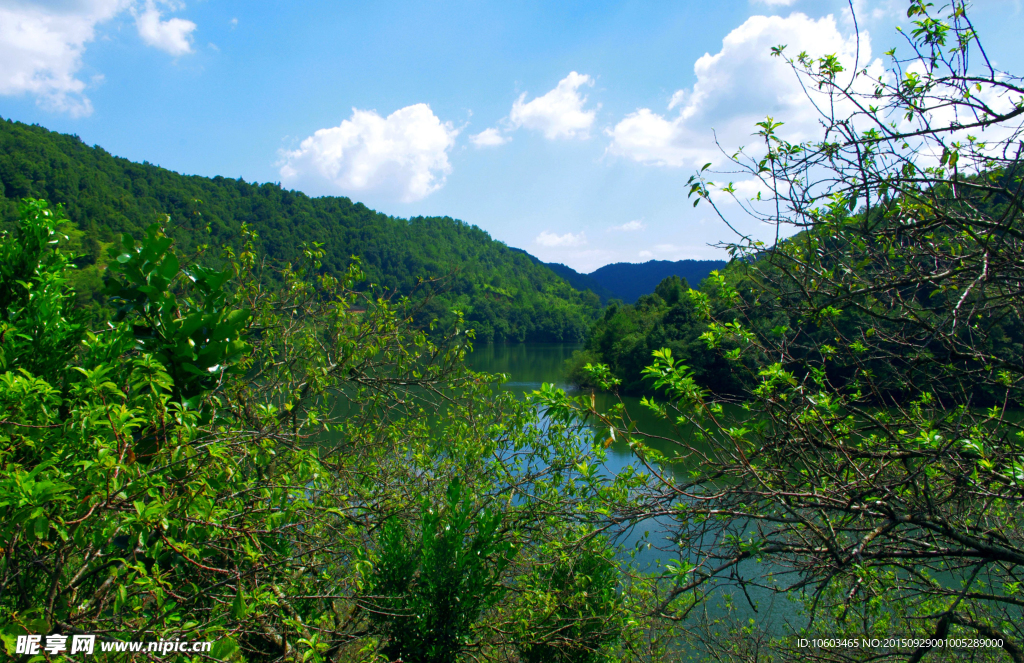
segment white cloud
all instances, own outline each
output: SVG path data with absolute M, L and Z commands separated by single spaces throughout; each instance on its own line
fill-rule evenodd
M 504 136 L 495 128 L 489 128 L 479 133 L 469 137 L 471 142 L 477 147 L 491 147 L 503 145 L 512 139 Z
M 535 255 L 543 261 L 561 263 L 569 266 L 581 273 L 589 273 L 604 265 L 622 260 L 623 256 L 616 251 L 604 249 L 590 248 L 584 249 L 568 247 L 555 247 L 553 248 L 542 248 L 535 250 Z
M 631 232 L 643 230 L 647 227 L 646 226 L 642 219 L 636 219 L 621 225 L 612 227 L 608 230 L 616 231 Z
M 153 0 L 147 0 L 143 11 L 138 12 L 133 9 L 136 19 L 136 25 L 139 35 L 147 45 L 157 48 L 175 56 L 183 55 L 192 52 L 192 33 L 197 27 L 194 22 L 179 18 L 172 18 L 165 20 L 161 20 L 162 14 Z M 177 8 L 176 4 L 170 7 Z
M 4 2 L 0 7 L 0 84 L 0 95 L 33 94 L 42 106 L 76 116 L 87 115 L 93 110 L 89 100 L 83 93 L 87 85 L 75 76 L 81 66 L 81 59 L 86 44 L 95 38 L 95 26 L 112 18 L 127 7 L 125 0 L 85 0 L 80 2 L 58 3 L 20 3 Z
M 628 115 L 606 132 L 611 138 L 609 153 L 647 164 L 678 167 L 683 166 L 699 167 L 706 162 L 719 163 L 724 159 L 714 139 L 730 152 L 739 146 L 752 145 L 756 122 L 768 115 L 784 123 L 782 135 L 794 142 L 813 138 L 820 133 L 819 116 L 793 72 L 784 61 L 769 54 L 772 46 L 787 44 L 787 53 L 806 51 L 813 57 L 834 53 L 851 69 L 857 46 L 855 35 L 842 35 L 831 15 L 816 20 L 796 12 L 787 17 L 753 16 L 728 34 L 723 41 L 722 49 L 715 55 L 705 54 L 693 65 L 697 80 L 693 87 L 673 94 L 669 109 L 678 107 L 678 114 L 670 118 L 643 107 Z M 862 68 L 870 59 L 870 43 L 866 33 L 861 33 L 860 60 Z
M 587 138 L 596 116 L 596 109 L 582 110 L 588 98 L 579 92 L 579 87 L 593 85 L 592 77 L 572 71 L 566 78 L 562 79 L 554 89 L 543 95 L 525 103 L 526 93 L 522 94 L 514 103 L 509 116 L 509 123 L 516 128 L 521 127 L 541 131 L 547 139 L 568 138 Z
M 661 243 L 639 251 L 637 255 L 640 259 L 647 260 L 657 259 L 674 261 L 688 259 L 700 259 L 703 255 L 702 247 L 687 245 L 679 245 L 671 243 Z
M 897 18 L 905 15 L 906 5 L 905 0 L 874 0 L 870 3 L 866 0 L 852 0 L 853 14 L 849 6 L 842 9 L 841 14 L 843 19 L 847 24 L 852 25 L 854 16 L 862 23 L 867 19 L 877 21 L 886 18 Z
M 798 0 L 752 0 L 753 3 L 758 4 L 763 4 L 770 7 L 788 7 L 794 4 Z
M 686 162 L 688 156 L 692 157 L 695 148 L 682 140 L 685 129 L 682 118 L 670 121 L 648 109 L 644 108 L 628 115 L 607 133 L 613 138 L 609 149 L 611 153 L 621 155 L 640 162 L 658 165 L 681 166 Z M 704 153 L 704 149 L 698 149 L 698 153 Z
M 136 0 L 65 0 L 58 2 L 0 0 L 0 95 L 32 95 L 42 107 L 74 116 L 89 115 L 93 107 L 85 92 L 88 85 L 77 77 L 87 45 L 95 39 L 98 26 L 129 10 L 135 12 L 140 35 L 147 43 L 163 48 L 180 48 L 180 40 L 186 38 L 196 28 L 194 23 L 180 19 L 161 21 L 157 10 L 155 27 L 149 18 L 139 24 L 141 18 L 148 15 L 153 2 L 147 2 L 143 13 L 138 13 Z M 156 44 L 147 39 L 144 29 L 153 31 Z M 102 75 L 92 76 L 93 83 L 102 81 Z
M 683 101 L 685 97 L 685 90 L 680 89 L 673 94 L 668 105 L 668 110 L 671 110 L 680 105 Z
M 446 177 L 451 171 L 447 153 L 453 146 L 458 132 L 450 122 L 442 123 L 427 104 L 420 103 L 400 109 L 385 118 L 375 112 L 353 109 L 352 117 L 336 127 L 321 129 L 302 141 L 298 149 L 285 152 L 280 171 L 282 182 L 315 194 L 359 193 L 373 192 L 405 202 L 420 200 L 444 185 Z
M 763 199 L 767 200 L 773 195 L 766 183 L 758 179 L 747 179 L 728 183 L 732 185 L 733 190 L 731 193 L 724 191 L 720 188 L 711 189 L 711 197 L 714 202 L 720 204 L 738 202 L 736 201 L 745 202 L 757 199 L 759 195 Z M 724 182 L 722 186 L 726 186 Z
M 585 233 L 581 232 L 577 234 L 567 233 L 563 235 L 559 235 L 546 231 L 542 231 L 535 239 L 536 244 L 546 247 L 573 247 L 583 245 L 587 243 Z

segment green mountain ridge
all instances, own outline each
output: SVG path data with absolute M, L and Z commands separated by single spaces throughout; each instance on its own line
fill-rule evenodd
M 677 261 L 651 260 L 643 263 L 614 263 L 601 267 L 586 276 L 603 287 L 615 293 L 615 297 L 630 305 L 644 295 L 654 293 L 657 287 L 664 279 L 674 276 L 685 279 L 690 286 L 697 287 L 712 271 L 723 269 L 728 262 L 721 260 L 696 260 L 689 259 Z
M 688 284 L 697 287 L 712 271 L 724 269 L 728 262 L 720 260 L 696 260 L 689 259 L 677 261 L 652 260 L 642 263 L 613 263 L 600 268 L 588 274 L 581 273 L 561 263 L 541 263 L 556 273 L 579 291 L 590 290 L 601 298 L 602 304 L 614 299 L 620 299 L 627 304 L 635 303 L 641 296 L 655 293 L 657 287 L 663 280 L 674 276 L 686 280 Z
M 591 276 L 587 274 L 582 274 L 563 264 L 559 263 L 544 263 L 546 266 L 568 282 L 575 288 L 579 290 L 590 290 L 599 296 L 603 303 L 619 297 L 614 291 L 606 287 Z
M 494 240 L 481 228 L 449 217 L 398 218 L 379 213 L 345 197 L 313 197 L 269 183 L 256 184 L 237 179 L 183 175 L 145 162 L 141 164 L 113 156 L 99 147 L 88 147 L 80 138 L 0 118 L 0 227 L 11 228 L 17 217 L 17 201 L 30 196 L 63 205 L 67 216 L 81 232 L 83 268 L 102 260 L 102 246 L 126 232 L 138 238 L 149 224 L 170 220 L 168 231 L 186 253 L 202 244 L 238 247 L 243 223 L 258 233 L 261 250 L 280 264 L 300 258 L 303 243 L 322 242 L 324 271 L 343 274 L 354 255 L 360 257 L 369 284 L 400 294 L 431 292 L 435 295 L 423 312 L 424 323 L 435 317 L 443 324 L 454 320 L 453 308 L 462 312 L 480 340 L 504 342 L 531 341 L 581 341 L 601 307 L 599 295 L 580 291 L 529 254 Z M 90 276 L 97 291 L 99 274 Z M 439 279 L 437 283 L 422 284 L 422 279 Z

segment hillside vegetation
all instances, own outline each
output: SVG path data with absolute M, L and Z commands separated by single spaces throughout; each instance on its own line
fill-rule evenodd
M 128 642 L 210 642 L 206 656 L 164 651 L 161 660 L 236 663 L 398 661 L 417 663 L 656 660 L 644 642 L 648 620 L 625 600 L 615 547 L 596 530 L 605 490 L 625 495 L 638 481 L 595 474 L 596 454 L 572 429 L 543 425 L 536 410 L 507 393 L 494 393 L 494 378 L 466 369 L 467 337 L 457 326 L 430 337 L 413 327 L 401 305 L 351 289 L 363 276 L 354 267 L 339 279 L 318 273 L 319 249 L 268 281 L 261 272 L 262 257 L 244 234 L 240 252 L 224 257 L 222 271 L 192 263 L 154 223 L 139 243 L 125 235 L 110 250 L 103 301 L 109 324 L 90 332 L 68 278 L 75 273 L 60 212 L 36 200 L 21 203 L 14 231 L 0 233 L 0 532 L 0 649 L 10 661 L 42 660 L 40 641 L 63 653 L 46 659 L 71 662 L 74 638 L 93 634 L 97 660 L 140 660 Z
M 329 274 L 344 274 L 353 256 L 359 256 L 366 279 L 358 287 L 365 290 L 372 284 L 399 294 L 436 294 L 421 315 L 423 324 L 437 317 L 443 326 L 455 319 L 451 309 L 461 310 L 479 338 L 490 341 L 579 341 L 601 306 L 597 295 L 579 292 L 531 256 L 496 241 L 480 228 L 448 217 L 394 218 L 343 197 L 312 198 L 272 183 L 256 184 L 237 179 L 182 175 L 145 162 L 140 164 L 112 156 L 100 147 L 88 147 L 79 138 L 8 120 L 0 120 L 0 227 L 12 228 L 17 219 L 17 202 L 26 196 L 64 205 L 66 215 L 81 231 L 74 236 L 81 254 L 77 288 L 81 297 L 100 292 L 99 270 L 90 266 L 103 261 L 103 248 L 123 232 L 140 239 L 147 226 L 171 216 L 168 230 L 183 251 L 190 252 L 205 244 L 238 248 L 243 223 L 259 235 L 259 247 L 270 260 L 281 264 L 301 258 L 303 243 L 322 242 L 324 271 Z
M 704 337 L 710 326 L 700 313 L 700 294 L 690 290 L 687 280 L 670 275 L 657 285 L 653 293 L 642 295 L 633 305 L 614 301 L 607 306 L 602 317 L 593 324 L 583 349 L 576 351 L 567 366 L 568 378 L 578 386 L 589 388 L 597 386 L 586 369 L 587 364 L 605 364 L 618 380 L 621 393 L 634 395 L 658 393 L 645 371 L 655 351 L 667 348 L 678 361 L 688 366 L 699 386 L 721 394 L 738 394 L 747 384 L 738 370 L 718 353 L 710 351 Z M 735 280 L 736 269 L 726 269 L 724 277 L 716 273 L 701 283 L 701 291 L 715 292 L 721 279 Z
M 588 274 L 583 274 L 561 263 L 542 263 L 547 267 L 553 271 L 568 282 L 575 288 L 580 291 L 589 290 L 598 295 L 603 303 L 616 298 L 621 298 L 618 294 L 601 283 Z

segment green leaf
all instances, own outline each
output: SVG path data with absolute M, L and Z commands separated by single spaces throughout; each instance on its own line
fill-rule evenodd
M 226 660 L 233 656 L 239 649 L 238 645 L 233 639 L 227 638 L 223 638 L 213 643 L 210 654 L 213 659 Z
M 49 530 L 49 520 L 44 516 L 40 516 L 35 519 L 34 524 L 34 533 L 37 539 L 42 540 L 46 538 Z
M 232 604 L 232 616 L 236 619 L 243 619 L 248 613 L 248 609 L 241 586 L 239 586 L 236 596 Z

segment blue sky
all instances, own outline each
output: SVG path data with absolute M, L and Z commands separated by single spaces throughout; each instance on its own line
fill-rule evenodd
M 448 215 L 482 227 L 498 240 L 586 272 L 610 262 L 722 257 L 712 244 L 730 237 L 726 226 L 686 199 L 685 181 L 704 161 L 723 163 L 712 137 L 731 148 L 750 143 L 754 122 L 770 114 L 785 123 L 791 137 L 814 138 L 818 122 L 791 74 L 767 49 L 778 42 L 813 54 L 853 54 L 854 33 L 847 2 L 824 0 L 748 0 L 708 2 L 312 2 L 242 2 L 222 0 L 0 0 L 0 116 L 78 135 L 116 155 L 185 173 L 278 182 L 314 195 L 341 194 L 395 216 Z M 1003 70 L 1024 72 L 1019 36 L 1024 26 L 1019 1 L 978 0 L 972 14 L 990 56 Z M 906 23 L 904 1 L 856 0 L 862 55 L 875 59 L 900 42 L 894 26 Z

